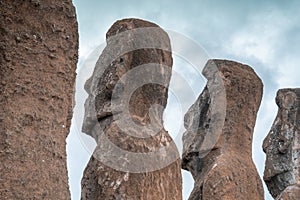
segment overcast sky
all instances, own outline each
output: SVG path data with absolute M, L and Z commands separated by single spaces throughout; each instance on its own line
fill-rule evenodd
M 79 62 L 77 70 L 76 103 L 70 134 L 67 140 L 69 178 L 72 200 L 80 200 L 80 183 L 83 171 L 95 144 L 92 140 L 80 132 L 81 128 L 83 111 L 83 102 L 87 96 L 83 89 L 83 85 L 86 79 L 91 75 L 95 61 L 101 52 L 101 48 L 95 48 L 105 46 L 105 34 L 111 25 L 117 20 L 124 18 L 139 18 L 153 22 L 170 32 L 174 31 L 183 35 L 195 42 L 205 50 L 210 58 L 219 58 L 233 60 L 250 65 L 262 79 L 264 84 L 264 95 L 258 116 L 254 134 L 253 151 L 253 159 L 261 176 L 263 175 L 265 156 L 262 150 L 262 141 L 269 131 L 277 112 L 277 107 L 275 103 L 277 89 L 291 87 L 300 87 L 300 70 L 299 66 L 300 60 L 300 1 L 294 0 L 285 1 L 273 0 L 267 0 L 263 1 L 257 0 L 248 1 L 226 0 L 219 1 L 215 0 L 195 0 L 191 1 L 161 0 L 142 1 L 138 0 L 126 0 L 102 1 L 92 0 L 88 1 L 80 0 L 74 0 L 79 24 Z M 171 135 L 178 138 L 181 133 L 176 132 L 182 122 L 182 117 L 176 114 L 181 105 L 183 114 L 186 108 L 192 104 L 194 99 L 188 99 L 179 106 L 172 99 L 172 94 L 165 113 L 165 124 Z M 193 72 L 193 67 L 183 59 L 178 56 L 174 55 L 174 69 L 190 82 L 197 96 L 205 86 L 205 79 L 198 74 Z M 187 199 L 193 183 L 191 176 L 184 171 L 184 199 Z M 184 91 L 176 79 L 172 78 L 171 85 L 177 92 Z M 265 200 L 272 199 L 265 188 Z M 89 56 L 92 52 L 94 56 Z

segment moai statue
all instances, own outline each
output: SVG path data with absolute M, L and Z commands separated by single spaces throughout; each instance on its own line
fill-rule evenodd
M 276 118 L 269 133 L 265 139 L 263 145 L 263 149 L 266 154 L 266 164 L 264 174 L 264 180 L 272 196 L 278 200 L 300 200 L 300 122 L 300 88 L 295 89 L 280 89 L 277 93 L 276 102 L 279 108 Z
M 82 183 L 82 199 L 94 200 L 98 199 L 135 200 L 156 200 L 160 199 L 171 200 L 182 200 L 182 184 L 179 154 L 175 144 L 163 126 L 162 115 L 167 102 L 169 81 L 171 76 L 172 58 L 169 36 L 155 24 L 137 19 L 124 19 L 114 23 L 107 33 L 107 45 L 100 56 L 92 76 L 85 84 L 85 89 L 90 94 L 85 104 L 85 116 L 82 130 L 93 137 L 97 141 L 97 146 L 84 172 Z
M 207 85 L 197 100 L 190 108 L 185 116 L 185 123 L 186 131 L 183 136 L 183 145 L 182 168 L 191 172 L 195 181 L 194 188 L 189 198 L 191 200 L 217 200 L 228 199 L 261 200 L 265 199 L 262 184 L 255 166 L 252 160 L 252 140 L 256 117 L 261 101 L 263 89 L 262 82 L 253 69 L 246 65 L 231 61 L 225 60 L 209 60 L 206 65 L 203 71 L 204 76 L 208 79 Z
M 68 180 L 66 146 L 66 138 L 69 134 L 73 110 L 73 99 L 78 53 L 78 28 L 75 9 L 71 0 L 28 0 L 24 1 L 12 0 L 0 0 L 0 174 L 0 199 L 70 199 Z

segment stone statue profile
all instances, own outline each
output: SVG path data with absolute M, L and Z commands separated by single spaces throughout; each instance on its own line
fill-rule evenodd
M 208 80 L 207 85 L 196 101 L 190 108 L 185 116 L 185 123 L 186 131 L 183 136 L 183 145 L 182 168 L 191 172 L 195 181 L 194 188 L 188 200 L 215 200 L 228 199 L 261 200 L 265 199 L 262 184 L 255 166 L 252 160 L 252 140 L 256 117 L 261 101 L 263 89 L 263 83 L 251 67 L 233 61 L 213 59 L 208 61 L 203 71 L 203 73 Z
M 263 149 L 266 154 L 266 162 L 264 174 L 264 180 L 271 194 L 275 199 L 282 200 L 300 200 L 300 89 L 280 89 L 277 93 L 276 102 L 279 108 L 276 118 L 269 133 L 263 143 Z
M 100 56 L 92 76 L 85 84 L 85 88 L 89 95 L 85 105 L 85 115 L 82 130 L 96 140 L 97 146 L 84 172 L 82 183 L 82 199 L 151 200 L 165 199 L 172 200 L 182 200 L 181 174 L 179 154 L 175 144 L 163 126 L 163 112 L 167 102 L 169 81 L 171 76 L 171 68 L 173 63 L 169 38 L 166 32 L 153 23 L 137 19 L 125 19 L 115 22 L 107 33 L 107 45 Z

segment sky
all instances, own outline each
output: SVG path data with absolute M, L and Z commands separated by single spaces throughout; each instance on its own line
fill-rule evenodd
M 154 0 L 148 1 L 132 0 L 96 1 L 74 0 L 79 26 L 79 60 L 77 68 L 77 73 L 74 114 L 70 133 L 67 139 L 67 149 L 69 180 L 72 200 L 80 200 L 80 183 L 83 171 L 95 146 L 94 141 L 80 131 L 83 117 L 83 104 L 87 96 L 83 89 L 84 82 L 92 73 L 95 63 L 105 44 L 105 35 L 110 26 L 116 21 L 125 18 L 138 18 L 153 22 L 157 24 L 169 33 L 178 33 L 204 49 L 208 58 L 228 59 L 240 62 L 251 66 L 261 78 L 264 84 L 264 93 L 255 128 L 253 142 L 253 159 L 260 175 L 262 177 L 264 168 L 265 156 L 262 150 L 262 142 L 270 129 L 277 113 L 277 107 L 275 100 L 277 90 L 281 88 L 294 88 L 300 86 L 299 74 L 300 52 L 300 1 L 294 0 L 268 0 L 264 1 L 254 0 L 250 1 L 228 0 L 192 0 L 188 1 L 166 0 Z M 193 66 L 186 58 L 179 55 L 173 55 L 174 61 L 173 69 L 175 74 L 179 73 L 192 88 L 195 93 L 195 97 L 182 99 L 180 102 L 176 101 L 176 94 L 184 94 L 185 89 L 178 78 L 174 75 L 171 80 L 168 103 L 164 116 L 165 126 L 181 150 L 182 118 L 188 107 L 192 105 L 207 81 L 196 70 L 204 66 Z M 183 171 L 183 196 L 186 200 L 193 186 L 193 179 L 188 172 Z M 184 48 L 184 54 L 197 57 L 196 53 L 191 49 Z M 273 200 L 265 187 L 265 200 Z M 172 46 L 179 43 L 170 36 Z

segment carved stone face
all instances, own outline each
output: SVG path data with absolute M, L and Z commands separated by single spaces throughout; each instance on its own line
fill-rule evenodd
M 109 67 L 101 66 L 102 63 L 101 58 L 106 55 L 102 54 L 99 59 L 96 65 L 96 68 L 101 68 L 105 69 L 101 77 L 97 77 L 95 73 L 87 80 L 84 87 L 89 96 L 88 97 L 85 103 L 85 113 L 84 120 L 82 128 L 82 131 L 96 138 L 99 133 L 99 130 L 94 130 L 95 124 L 99 123 L 102 131 L 111 124 L 112 118 L 111 101 L 113 90 L 117 81 L 119 80 L 122 75 L 126 72 L 123 66 L 124 62 L 124 58 L 122 57 L 112 62 Z
M 300 112 L 295 108 L 299 107 L 297 100 L 297 96 L 294 91 L 286 90 L 279 90 L 277 94 L 276 100 L 279 110 L 276 118 L 268 135 L 264 140 L 263 145 L 263 149 L 266 154 L 266 163 L 264 175 L 264 179 L 273 197 L 278 196 L 284 189 L 290 185 L 295 183 L 295 172 L 294 167 L 293 148 L 295 137 L 295 133 L 297 133 L 297 112 Z
M 201 152 L 199 152 L 200 148 L 203 147 L 203 143 L 207 133 L 207 129 L 209 128 L 210 118 L 210 109 L 209 111 L 210 103 L 210 97 L 208 89 L 206 87 L 201 94 L 195 103 L 191 107 L 186 114 L 184 120 L 184 124 L 187 131 L 183 135 L 184 146 L 183 149 L 182 168 L 191 171 L 194 177 L 201 168 Z
M 113 116 L 116 117 L 129 110 L 130 116 L 140 123 L 145 124 L 149 123 L 149 110 L 152 105 L 160 105 L 164 108 L 167 102 L 167 86 L 170 80 L 171 74 L 172 59 L 171 52 L 162 49 L 171 49 L 168 36 L 162 29 L 156 28 L 153 30 L 145 30 L 145 34 L 139 34 L 146 38 L 138 38 L 134 34 L 134 25 L 138 26 L 141 25 L 134 20 L 126 20 L 113 25 L 108 34 L 107 45 L 96 64 L 94 72 L 91 78 L 85 83 L 85 89 L 89 95 L 85 103 L 85 113 L 82 131 L 93 137 L 97 140 L 97 136 L 108 127 L 109 127 L 113 120 Z M 119 103 L 128 105 L 125 109 L 115 110 L 112 104 L 112 100 L 121 99 L 125 97 L 129 99 L 129 102 Z M 162 80 L 162 85 L 152 83 L 150 78 L 148 82 L 139 85 L 138 84 L 144 80 L 146 76 Z M 144 66 L 143 70 L 126 79 L 123 75 L 127 74 L 140 66 Z M 157 49 L 153 48 L 135 49 L 136 46 L 140 46 L 147 45 L 147 43 L 156 43 Z M 124 90 L 132 85 L 138 85 L 131 93 Z M 128 27 L 124 29 L 125 33 L 117 34 L 119 31 L 115 27 L 124 27 Z M 157 115 L 161 118 L 164 109 L 160 109 Z M 153 65 L 160 66 L 160 70 L 153 70 Z M 153 23 L 148 25 L 152 27 Z M 146 44 L 141 45 L 141 42 Z M 169 68 L 167 71 L 165 67 Z

